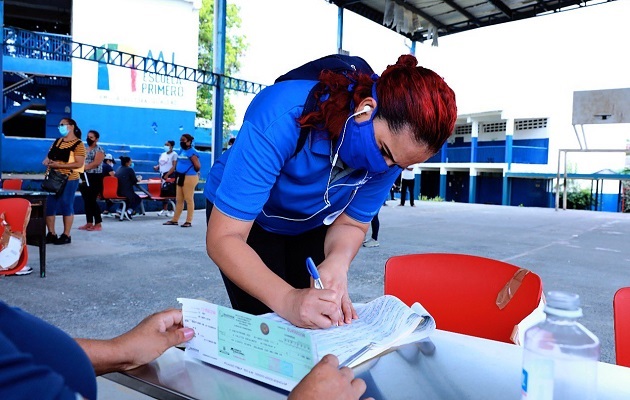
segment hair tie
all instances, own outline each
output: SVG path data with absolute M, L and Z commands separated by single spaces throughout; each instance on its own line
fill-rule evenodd
M 348 86 L 348 92 L 353 92 L 355 85 L 356 84 L 352 83 Z

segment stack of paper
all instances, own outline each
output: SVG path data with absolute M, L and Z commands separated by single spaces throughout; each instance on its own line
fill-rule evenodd
M 394 296 L 386 295 L 365 304 L 355 304 L 359 319 L 347 325 L 320 330 L 298 328 L 273 313 L 260 316 L 255 316 L 199 300 L 180 298 L 183 307 L 184 325 L 195 330 L 195 337 L 187 343 L 186 353 L 203 361 L 290 391 L 325 354 L 335 354 L 343 365 L 352 367 L 378 355 L 392 347 L 420 340 L 428 336 L 435 328 L 435 321 L 418 302 L 410 308 Z

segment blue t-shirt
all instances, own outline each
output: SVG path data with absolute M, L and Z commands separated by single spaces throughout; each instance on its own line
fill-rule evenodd
M 299 234 L 322 225 L 326 217 L 344 212 L 357 221 L 368 224 L 381 207 L 382 201 L 402 169 L 396 166 L 383 173 L 367 174 L 365 170 L 353 170 L 346 168 L 335 176 L 330 182 L 333 143 L 329 140 L 327 132 L 312 132 L 300 152 L 293 158 L 300 131 L 297 119 L 301 115 L 307 95 L 316 82 L 296 80 L 282 82 L 266 88 L 257 95 L 249 106 L 235 144 L 220 156 L 210 170 L 204 190 L 204 196 L 221 212 L 235 219 L 246 221 L 256 220 L 265 230 L 276 233 L 291 235 Z
M 193 155 L 199 157 L 198 152 L 192 147 L 186 150 L 181 150 L 177 157 L 176 172 L 183 173 L 187 175 L 196 175 L 198 171 L 195 171 L 194 166 L 190 159 Z
M 0 301 L 0 399 L 76 400 L 76 393 L 80 393 L 84 398 L 95 399 L 97 394 L 95 373 L 88 357 L 74 339 L 59 329 L 19 309 L 11 307 Z

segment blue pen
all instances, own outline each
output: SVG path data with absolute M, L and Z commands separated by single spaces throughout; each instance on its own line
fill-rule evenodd
M 314 287 L 317 289 L 324 289 L 324 287 L 319 275 L 318 271 L 311 257 L 307 257 L 306 262 L 307 269 L 309 273 L 314 280 Z

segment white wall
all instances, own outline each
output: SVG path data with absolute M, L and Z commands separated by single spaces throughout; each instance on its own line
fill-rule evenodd
M 117 45 L 119 51 L 147 57 L 151 53 L 153 58 L 193 68 L 197 67 L 198 40 L 199 2 L 187 0 L 73 0 L 72 36 L 74 41 L 97 46 Z M 196 84 L 178 79 L 160 77 L 152 74 L 121 67 L 108 66 L 109 82 L 109 90 L 101 90 L 97 89 L 98 63 L 74 58 L 72 62 L 73 74 L 72 101 L 76 103 L 192 111 L 196 110 Z

